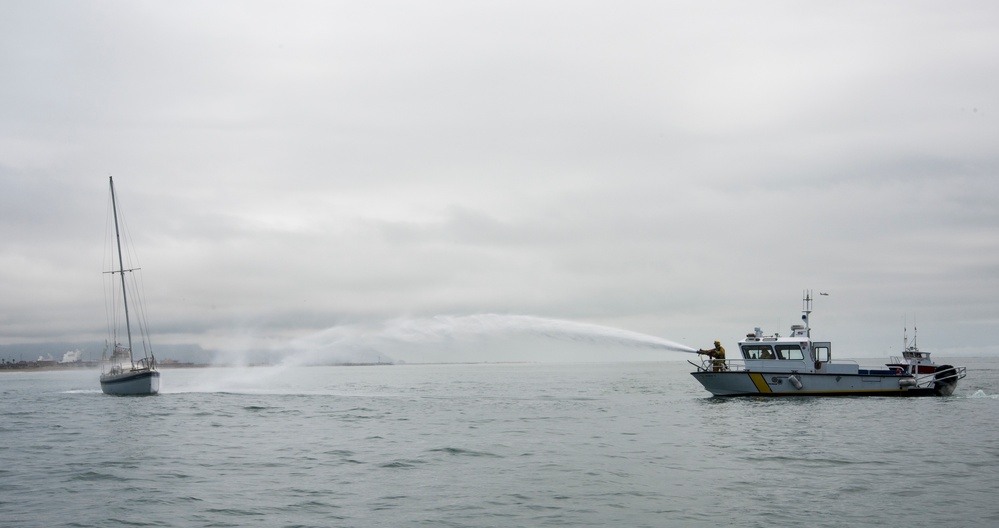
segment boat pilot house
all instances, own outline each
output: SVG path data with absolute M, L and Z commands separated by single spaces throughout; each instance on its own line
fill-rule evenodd
M 763 337 L 760 329 L 756 328 L 754 334 L 748 334 L 745 341 L 740 344 L 742 358 L 748 360 L 795 360 L 800 361 L 806 358 L 806 350 L 811 350 L 810 358 L 814 355 L 815 368 L 821 368 L 821 362 L 830 360 L 831 342 L 776 343 L 780 336 Z M 793 325 L 791 338 L 798 337 L 804 337 L 804 327 L 800 325 Z

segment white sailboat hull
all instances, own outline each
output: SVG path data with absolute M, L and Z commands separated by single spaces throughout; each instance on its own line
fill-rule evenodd
M 159 392 L 160 384 L 160 375 L 158 371 L 149 369 L 139 369 L 110 374 L 102 374 L 100 382 L 103 393 L 113 395 L 154 395 Z

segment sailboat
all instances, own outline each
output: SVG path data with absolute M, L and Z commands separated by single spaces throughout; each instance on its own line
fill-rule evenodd
M 159 392 L 160 382 L 160 374 L 156 368 L 156 361 L 147 337 L 144 314 L 140 308 L 136 321 L 143 354 L 141 358 L 136 358 L 133 351 L 132 319 L 129 309 L 129 300 L 126 275 L 135 272 L 138 268 L 126 269 L 124 264 L 118 206 L 112 177 L 109 177 L 115 236 L 113 255 L 116 259 L 117 269 L 105 273 L 112 276 L 109 292 L 109 328 L 112 344 L 110 357 L 105 353 L 100 380 L 102 390 L 105 394 L 118 395 L 154 395 Z M 118 342 L 121 323 L 124 325 L 126 344 Z M 137 288 L 132 289 L 133 294 L 137 294 Z M 119 314 L 123 314 L 123 320 L 119 319 Z M 116 292 L 119 284 L 121 292 Z M 142 307 L 137 302 L 135 307 Z

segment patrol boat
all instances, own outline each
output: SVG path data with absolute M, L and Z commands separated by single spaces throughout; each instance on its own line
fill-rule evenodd
M 919 351 L 915 346 L 907 347 L 901 358 L 895 357 L 883 367 L 862 367 L 852 360 L 832 360 L 831 342 L 811 340 L 809 318 L 812 311 L 812 296 L 810 290 L 803 294 L 802 324 L 792 325 L 790 336 L 764 335 L 759 327 L 738 343 L 739 358 L 722 360 L 707 358 L 699 364 L 689 361 L 698 369 L 691 374 L 713 395 L 725 397 L 740 396 L 949 396 L 955 391 L 958 381 L 966 376 L 966 368 L 935 364 L 930 360 L 928 352 Z

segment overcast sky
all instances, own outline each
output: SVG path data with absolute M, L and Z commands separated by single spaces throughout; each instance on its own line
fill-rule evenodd
M 720 338 L 729 347 L 756 326 L 785 334 L 800 315 L 802 289 L 829 292 L 815 302 L 812 337 L 830 339 L 839 356 L 882 357 L 901 348 L 904 327 L 918 326 L 921 347 L 947 355 L 999 354 L 999 4 L 993 1 L 909 2 L 886 1 L 494 2 L 13 1 L 0 4 L 0 344 L 103 341 L 106 328 L 102 280 L 109 174 L 114 180 L 141 265 L 154 344 L 192 344 L 223 351 L 304 346 L 337 335 L 388 335 L 398 328 L 458 321 L 472 334 L 469 316 L 496 314 L 485 333 L 498 339 L 474 359 L 522 359 L 501 350 L 503 324 L 523 330 L 526 315 L 642 333 L 701 348 Z M 633 357 L 619 347 L 599 344 L 586 355 L 609 360 Z M 418 362 L 427 343 L 407 349 L 403 338 L 388 354 Z

